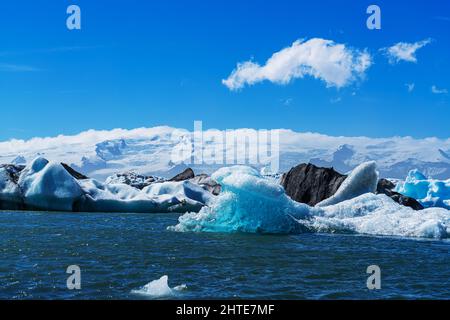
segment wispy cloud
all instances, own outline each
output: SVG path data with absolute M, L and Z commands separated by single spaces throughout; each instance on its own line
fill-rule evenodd
M 60 46 L 58 47 L 54 47 L 34 49 L 19 51 L 0 51 L 0 57 L 21 56 L 27 55 L 46 54 L 73 52 L 98 48 L 102 46 Z M 28 65 L 21 64 L 5 63 L 0 63 L 0 72 L 30 72 L 41 71 L 41 69 Z
M 265 65 L 262 66 L 252 61 L 238 63 L 236 68 L 227 79 L 222 80 L 222 83 L 231 90 L 238 90 L 248 85 L 252 85 L 266 80 L 278 84 L 287 84 L 294 79 L 302 78 L 308 76 L 324 81 L 328 87 L 335 87 L 340 88 L 348 85 L 357 79 L 363 76 L 365 72 L 370 66 L 372 62 L 371 56 L 367 52 L 350 48 L 343 44 L 338 44 L 333 41 L 319 38 L 314 38 L 307 41 L 300 40 L 296 41 L 289 47 L 283 49 L 275 53 L 266 61 Z
M 45 48 L 32 49 L 28 50 L 18 51 L 10 50 L 12 51 L 0 51 L 0 56 L 13 56 L 33 54 L 47 54 L 58 53 L 73 52 L 94 49 L 100 48 L 103 46 L 99 46 L 97 45 L 95 46 L 61 46 Z
M 31 66 L 25 65 L 21 65 L 4 63 L 0 63 L 0 71 L 7 72 L 31 72 L 40 71 L 40 69 Z
M 448 90 L 444 88 L 438 88 L 437 86 L 433 85 L 431 88 L 432 93 L 437 94 L 447 94 L 448 92 Z
M 330 99 L 330 103 L 333 104 L 334 104 L 338 103 L 342 101 L 342 98 L 341 97 L 338 97 Z
M 415 83 L 406 83 L 405 85 L 407 88 L 408 92 L 412 92 L 415 88 Z
M 281 99 L 282 104 L 285 106 L 290 106 L 292 104 L 293 100 L 293 98 L 288 98 L 284 99 Z
M 429 39 L 424 40 L 413 43 L 400 42 L 390 47 L 379 49 L 384 52 L 388 58 L 391 64 L 399 63 L 401 61 L 411 62 L 416 63 L 417 61 L 416 55 L 416 51 L 430 43 L 433 40 Z

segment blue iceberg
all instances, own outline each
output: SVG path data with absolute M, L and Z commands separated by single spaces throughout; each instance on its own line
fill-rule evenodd
M 256 170 L 245 166 L 234 166 L 220 169 L 213 174 L 212 178 L 222 186 L 222 191 L 219 195 L 208 207 L 204 207 L 199 213 L 189 213 L 180 217 L 178 225 L 169 229 L 179 231 L 233 232 L 237 231 L 259 233 L 288 233 L 298 231 L 302 226 L 295 220 L 304 218 L 310 214 L 310 206 L 295 202 L 286 195 L 282 186 L 272 179 L 263 178 Z
M 418 200 L 424 207 L 438 207 L 450 209 L 450 179 L 446 180 L 429 179 L 416 169 L 410 171 L 405 181 L 402 181 L 397 184 L 395 191 Z
M 374 163 L 362 163 L 353 171 L 347 184 L 343 184 L 332 201 L 315 207 L 295 202 L 286 195 L 283 188 L 274 180 L 263 177 L 254 169 L 243 166 L 238 166 L 220 169 L 211 176 L 222 185 L 223 192 L 212 201 L 209 206 L 203 208 L 197 213 L 188 213 L 181 216 L 177 225 L 169 227 L 169 230 L 181 232 L 239 232 L 284 234 L 310 232 L 347 233 L 394 236 L 432 238 L 441 239 L 450 237 L 450 211 L 442 208 L 431 208 L 419 211 L 398 204 L 384 194 L 377 195 L 371 192 L 374 187 L 374 180 L 378 177 Z

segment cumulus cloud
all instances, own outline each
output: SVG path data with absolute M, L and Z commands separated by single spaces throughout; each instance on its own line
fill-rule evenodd
M 431 42 L 431 39 L 427 39 L 413 43 L 400 42 L 390 47 L 380 49 L 384 52 L 388 58 L 390 63 L 393 64 L 403 61 L 411 62 L 415 63 L 417 62 L 416 53 L 417 50 L 425 46 Z
M 437 86 L 433 85 L 431 88 L 432 93 L 437 94 L 447 94 L 448 92 L 448 90 L 444 88 L 442 89 L 438 88 Z
M 231 90 L 237 90 L 242 88 L 247 85 L 252 85 L 266 80 L 278 84 L 286 84 L 294 79 L 302 78 L 306 75 L 324 81 L 328 87 L 335 87 L 340 88 L 348 85 L 357 79 L 363 76 L 372 63 L 372 59 L 370 55 L 366 50 L 362 51 L 350 48 L 343 44 L 338 44 L 333 41 L 319 38 L 314 38 L 307 41 L 299 40 L 295 41 L 291 46 L 283 49 L 275 53 L 266 61 L 265 65 L 260 65 L 252 61 L 240 62 L 227 79 L 222 80 L 222 83 Z

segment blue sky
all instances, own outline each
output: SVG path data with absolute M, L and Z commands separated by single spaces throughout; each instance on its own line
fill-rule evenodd
M 88 0 L 58 1 L 28 0 L 3 2 L 0 8 L 0 92 L 1 114 L 0 140 L 76 133 L 89 129 L 135 128 L 168 125 L 193 130 L 193 120 L 202 120 L 204 128 L 285 128 L 297 131 L 311 131 L 332 135 L 384 137 L 390 136 L 449 137 L 450 107 L 449 103 L 450 75 L 450 4 L 446 1 L 282 1 L 118 1 Z M 325 81 L 307 75 L 284 84 L 263 81 L 232 91 L 223 84 L 239 62 L 251 61 L 262 65 L 275 53 L 292 45 L 295 40 L 328 39 L 362 53 L 366 48 L 373 61 L 362 77 L 339 88 L 328 86 Z M 416 51 L 417 62 L 402 61 L 392 64 L 380 49 L 392 46 L 400 42 L 413 43 L 432 38 L 430 43 Z M 82 17 L 82 30 L 69 31 L 66 27 L 66 7 L 71 4 L 80 5 Z M 382 30 L 368 30 L 366 26 L 366 8 L 371 4 L 379 4 L 382 14 Z M 406 84 L 415 84 L 411 93 Z

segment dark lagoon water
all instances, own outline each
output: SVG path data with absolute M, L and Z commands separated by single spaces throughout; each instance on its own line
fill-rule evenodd
M 80 214 L 21 212 L 0 212 L 0 299 L 145 299 L 150 297 L 131 293 L 151 281 L 168 274 L 170 287 L 186 284 L 187 288 L 171 298 L 176 299 L 218 299 L 222 298 L 275 299 L 450 299 L 450 242 L 331 234 L 306 234 L 283 236 L 244 234 L 181 233 L 165 230 L 169 226 L 176 224 L 178 216 L 171 214 L 106 214 L 90 213 Z M 366 286 L 368 265 L 380 265 L 382 276 L 382 290 L 369 291 Z M 70 265 L 80 265 L 82 290 L 68 290 L 66 286 L 66 268 Z

